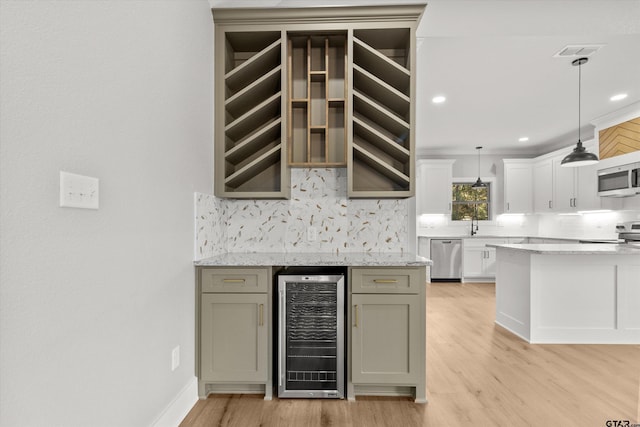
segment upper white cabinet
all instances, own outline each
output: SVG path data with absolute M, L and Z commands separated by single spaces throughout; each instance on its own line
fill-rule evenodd
M 534 211 L 537 213 L 552 212 L 553 208 L 553 164 L 551 159 L 536 160 L 533 165 L 533 178 L 534 182 L 533 191 Z
M 533 166 L 531 160 L 513 159 L 503 159 L 504 167 L 504 213 L 530 213 L 533 209 Z
M 598 194 L 598 186 L 597 171 L 599 168 L 599 164 L 587 166 L 577 168 L 576 183 L 576 208 L 581 211 L 598 210 L 603 208 L 603 199 Z M 586 149 L 591 152 L 598 152 L 596 140 L 591 140 L 583 143 Z
M 418 215 L 423 214 L 451 214 L 452 184 L 452 168 L 455 160 L 430 160 L 419 160 L 418 163 L 419 172 L 417 197 Z
M 347 167 L 348 196 L 352 198 L 407 198 L 415 195 L 415 126 L 416 26 L 425 4 L 388 6 L 246 9 L 221 8 L 213 10 L 215 26 L 215 142 L 215 194 L 219 197 L 248 198 L 288 198 L 290 194 L 290 167 Z
M 574 168 L 561 166 L 562 159 L 569 153 L 571 148 L 567 148 L 535 159 L 533 165 L 533 178 L 534 212 L 539 213 L 552 212 L 559 213 L 602 209 L 602 202 L 597 193 L 597 171 L 598 165 Z M 584 143 L 588 151 L 597 152 L 596 141 L 591 140 Z
M 565 167 L 561 166 L 561 162 L 568 153 L 564 153 L 559 156 L 557 156 L 552 159 L 553 167 L 553 178 L 554 198 L 553 209 L 557 212 L 569 212 L 577 210 L 576 183 L 577 168 L 573 167 Z

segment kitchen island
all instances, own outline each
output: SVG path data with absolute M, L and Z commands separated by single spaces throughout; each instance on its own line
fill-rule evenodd
M 507 244 L 492 246 L 497 248 L 496 285 L 496 323 L 531 343 L 612 344 L 640 344 L 640 249 L 629 245 L 609 244 Z
M 413 254 L 401 253 L 227 253 L 196 261 L 196 373 L 199 385 L 199 396 L 204 399 L 210 393 L 263 393 L 266 400 L 271 399 L 273 384 L 284 380 L 272 371 L 278 326 L 275 311 L 278 301 L 275 286 L 278 274 L 320 274 L 324 271 L 341 272 L 346 275 L 346 396 L 353 401 L 357 395 L 410 395 L 419 403 L 426 403 L 426 369 L 425 365 L 426 317 L 426 275 L 430 260 Z

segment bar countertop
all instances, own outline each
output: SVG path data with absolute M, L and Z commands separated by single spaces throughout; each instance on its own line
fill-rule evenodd
M 607 244 L 590 243 L 586 244 L 487 244 L 486 246 L 491 247 L 514 250 L 546 255 L 590 255 L 594 254 L 603 255 L 640 255 L 640 247 L 636 246 L 621 244 Z
M 194 262 L 195 267 L 218 266 L 373 266 L 396 266 L 400 267 L 407 266 L 429 266 L 433 264 L 431 260 L 412 253 L 363 253 L 226 253 L 211 257 L 198 260 Z

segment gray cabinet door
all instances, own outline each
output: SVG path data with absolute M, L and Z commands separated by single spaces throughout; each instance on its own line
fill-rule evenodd
M 234 382 L 266 382 L 268 374 L 268 333 L 269 323 L 267 305 L 268 301 L 267 294 L 202 294 L 201 305 L 201 381 Z
M 415 295 L 352 294 L 352 322 L 351 326 L 352 338 L 352 382 L 360 384 L 418 384 L 421 371 L 417 364 L 425 362 L 420 360 L 420 345 L 425 343 L 420 336 L 420 316 L 419 297 Z

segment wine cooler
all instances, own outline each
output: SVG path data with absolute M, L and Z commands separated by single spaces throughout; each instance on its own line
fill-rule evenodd
M 279 348 L 278 361 L 278 396 L 296 398 L 344 398 L 344 275 L 279 275 L 278 279 L 279 301 L 278 307 L 279 325 L 278 344 Z

